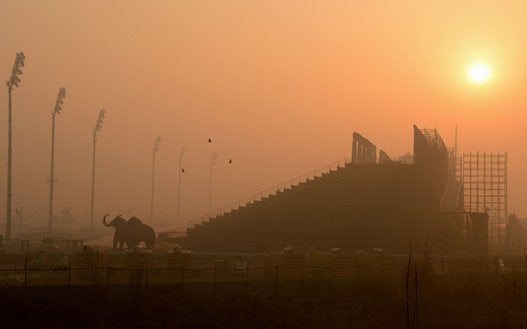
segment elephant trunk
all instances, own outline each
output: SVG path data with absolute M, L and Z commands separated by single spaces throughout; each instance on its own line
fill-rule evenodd
M 112 225 L 109 225 L 106 221 L 106 219 L 109 215 L 110 214 L 106 214 L 103 218 L 103 223 L 106 227 L 110 227 Z

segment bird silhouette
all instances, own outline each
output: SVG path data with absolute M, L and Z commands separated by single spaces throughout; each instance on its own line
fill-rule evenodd
M 183 174 L 185 171 L 185 169 L 183 168 L 181 170 Z
M 228 162 L 230 165 L 232 163 L 232 159 L 231 158 Z
M 212 139 L 210 137 L 208 140 L 208 143 L 211 143 L 212 141 Z

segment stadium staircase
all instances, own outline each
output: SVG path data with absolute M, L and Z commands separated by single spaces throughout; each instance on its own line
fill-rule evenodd
M 263 212 L 269 214 L 277 210 L 283 209 L 290 200 L 307 201 L 312 197 L 316 197 L 320 189 L 330 180 L 338 180 L 338 172 L 342 169 L 350 164 L 350 158 L 344 158 L 337 161 L 262 191 L 254 194 L 203 216 L 201 216 L 187 223 L 187 236 L 201 233 L 201 231 L 214 231 L 214 227 L 220 225 L 225 229 L 228 227 L 236 228 L 242 228 L 244 226 L 244 219 L 260 217 Z

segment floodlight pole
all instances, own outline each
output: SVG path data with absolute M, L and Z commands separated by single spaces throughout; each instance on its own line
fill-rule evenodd
M 8 86 L 8 164 L 7 187 L 7 209 L 6 226 L 6 238 L 9 239 L 11 238 L 12 222 L 12 87 Z
M 211 160 L 210 167 L 209 184 L 209 208 L 208 210 L 209 214 L 211 213 L 212 209 L 212 181 L 213 165 Z
M 11 239 L 12 223 L 12 155 L 13 151 L 12 146 L 12 92 L 13 88 L 17 87 L 20 81 L 19 77 L 22 73 L 21 69 L 24 65 L 25 54 L 22 52 L 17 53 L 17 54 L 10 78 L 6 83 L 8 90 L 8 162 L 7 185 L 7 194 L 6 217 L 6 238 Z
M 209 185 L 209 215 L 212 211 L 212 184 L 213 170 L 213 166 L 215 165 L 218 154 L 217 153 L 213 153 L 211 156 L 210 165 Z
M 160 137 L 156 137 L 153 148 L 152 159 L 152 169 L 151 186 L 151 190 L 150 211 L 150 220 L 152 227 L 154 223 L 154 202 L 155 180 L 155 161 L 157 152 L 159 151 L 160 145 L 162 138 Z
M 90 215 L 90 229 L 93 230 L 94 226 L 94 208 L 95 186 L 95 175 L 96 153 L 96 148 L 97 136 L 101 129 L 104 118 L 106 113 L 104 109 L 100 109 L 98 117 L 95 127 L 93 130 L 93 137 L 92 144 L 93 142 L 92 163 L 92 171 L 91 192 Z
M 152 226 L 154 222 L 154 201 L 155 181 L 155 157 L 156 153 L 155 148 L 152 155 L 152 162 L 151 189 L 150 211 L 150 222 Z
M 54 187 L 54 182 L 55 184 L 54 175 L 54 157 L 55 149 L 54 151 L 55 141 L 55 122 L 56 116 L 61 112 L 62 108 L 63 101 L 66 95 L 66 91 L 65 88 L 60 88 L 57 98 L 54 110 L 52 113 L 52 123 L 51 146 L 51 153 L 50 176 L 50 190 L 49 194 L 48 225 L 48 234 L 50 234 L 53 228 L 53 209 Z
M 95 175 L 96 153 L 96 149 L 97 133 L 94 129 L 93 133 L 93 137 L 92 144 L 93 142 L 92 163 L 92 171 L 91 190 L 91 194 L 90 213 L 90 229 L 93 230 L 94 218 L 94 208 L 95 186 Z
M 177 208 L 177 212 L 176 225 L 180 223 L 180 215 L 181 195 L 181 186 L 182 166 L 182 161 L 184 156 L 185 148 L 184 146 L 181 150 L 179 161 L 178 182 L 178 191 Z
M 48 221 L 48 234 L 51 233 L 53 226 L 53 202 L 54 182 L 55 184 L 54 177 L 54 158 L 55 126 L 55 122 L 56 114 L 52 112 L 52 127 L 51 150 L 51 156 L 50 175 L 49 188 L 50 186 L 49 194 L 49 198 Z
M 16 214 L 18 215 L 19 229 L 19 238 L 21 238 L 23 230 L 24 223 L 23 222 L 23 207 L 19 206 L 19 207 L 15 209 Z

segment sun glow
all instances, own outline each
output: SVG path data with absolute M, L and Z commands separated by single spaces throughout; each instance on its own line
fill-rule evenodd
M 473 83 L 478 84 L 482 84 L 487 83 L 491 76 L 491 71 L 490 67 L 486 63 L 480 62 L 472 64 L 469 68 L 468 73 L 469 80 Z

